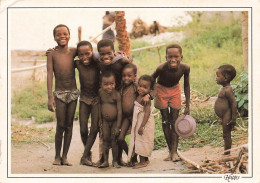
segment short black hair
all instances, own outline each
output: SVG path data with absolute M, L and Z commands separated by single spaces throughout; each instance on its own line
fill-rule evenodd
M 135 75 L 136 73 L 137 75 L 137 66 L 134 64 L 132 63 L 128 63 L 130 64 L 125 65 L 123 69 L 123 70 L 129 68 L 133 69 Z
M 218 68 L 224 77 L 230 81 L 231 81 L 235 78 L 236 74 L 236 70 L 232 65 L 226 64 L 227 65 L 222 65 Z
M 108 78 L 112 76 L 113 76 L 116 81 L 116 77 L 113 71 L 109 69 L 107 70 L 106 70 L 103 72 L 102 73 L 100 76 L 100 81 L 101 83 L 103 78 Z
M 168 49 L 173 48 L 178 48 L 181 55 L 182 55 L 182 47 L 180 45 L 176 44 L 171 44 L 167 46 L 166 49 L 166 55 L 168 50 Z
M 150 88 L 153 89 L 154 89 L 155 81 L 153 77 L 149 75 L 143 75 L 139 78 L 138 82 L 141 80 L 149 81 L 151 83 Z
M 69 26 L 67 26 L 63 24 L 60 24 L 56 26 L 53 30 L 53 35 L 55 38 L 56 29 L 60 27 L 64 27 L 67 28 L 67 29 L 69 33 L 70 36 L 70 31 L 68 27 Z
M 79 47 L 82 46 L 88 46 L 92 49 L 90 50 L 93 50 L 91 43 L 87 41 L 80 41 L 77 45 L 77 51 Z
M 114 46 L 113 42 L 109 39 L 103 39 L 99 41 L 97 45 L 98 53 L 100 50 L 100 48 L 110 46 L 113 51 L 114 51 Z

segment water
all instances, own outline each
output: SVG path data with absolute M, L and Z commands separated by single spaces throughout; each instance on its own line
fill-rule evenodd
M 65 24 L 70 28 L 71 36 L 69 46 L 75 47 L 78 41 L 78 27 L 82 26 L 82 40 L 90 40 L 90 37 L 94 37 L 102 31 L 102 18 L 108 9 L 96 8 L 35 8 L 20 8 L 18 9 L 9 9 L 8 15 L 9 17 L 9 42 L 11 50 L 45 50 L 54 47 L 56 44 L 53 37 L 53 28 L 59 24 Z M 147 8 L 143 9 L 136 8 L 134 9 L 126 9 L 125 14 L 127 25 L 127 31 L 131 33 L 132 26 L 132 22 L 139 17 L 146 22 L 148 26 L 152 24 L 154 20 L 158 21 L 162 26 L 177 26 L 181 24 L 185 24 L 191 21 L 191 17 L 184 12 L 177 9 L 164 9 L 160 8 L 152 9 Z M 102 37 L 100 36 L 98 40 Z

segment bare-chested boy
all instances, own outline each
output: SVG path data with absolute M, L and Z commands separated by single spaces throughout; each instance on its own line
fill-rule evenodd
M 112 165 L 115 167 L 120 168 L 120 167 L 117 160 L 118 156 L 118 150 L 117 135 L 118 137 L 120 131 L 119 130 L 121 125 L 122 115 L 121 97 L 119 92 L 115 90 L 115 76 L 113 72 L 111 71 L 107 71 L 102 73 L 101 78 L 101 87 L 99 91 L 100 100 L 101 112 L 102 125 L 103 139 L 103 151 L 104 161 L 100 166 L 99 164 L 99 168 L 104 168 L 109 166 L 108 160 L 109 146 L 110 141 L 112 145 L 112 152 L 113 158 Z
M 48 109 L 53 112 L 56 111 L 57 124 L 56 128 L 55 143 L 55 149 L 56 153 L 55 158 L 53 165 L 66 165 L 71 166 L 67 159 L 67 155 L 71 141 L 72 135 L 73 121 L 79 93 L 77 89 L 75 77 L 74 59 L 75 55 L 75 49 L 68 48 L 68 43 L 70 39 L 70 33 L 69 28 L 65 25 L 60 24 L 55 27 L 53 31 L 54 38 L 58 45 L 57 49 L 49 53 L 47 57 L 47 78 L 48 100 Z M 55 90 L 52 94 L 53 78 L 53 73 L 55 77 Z M 62 157 L 60 155 L 63 137 L 63 132 L 64 134 L 63 150 Z
M 126 165 L 125 164 L 122 159 L 122 153 L 123 149 L 125 150 L 128 155 L 128 147 L 125 141 L 125 137 L 130 125 L 132 124 L 133 113 L 134 107 L 134 101 L 135 101 L 138 94 L 137 91 L 137 86 L 135 82 L 136 79 L 137 69 L 136 65 L 129 63 L 124 67 L 122 75 L 122 79 L 123 83 L 120 92 L 122 99 L 122 106 L 123 118 L 121 126 L 121 131 L 118 138 L 119 144 L 118 162 L 120 166 Z
M 78 43 L 77 47 L 78 57 L 80 59 L 75 61 L 75 65 L 79 72 L 80 86 L 80 92 L 81 90 L 80 98 L 79 117 L 81 138 L 84 145 L 85 149 L 84 153 L 81 159 L 81 164 L 86 165 L 92 166 L 93 164 L 91 161 L 91 153 L 90 151 L 96 138 L 99 128 L 98 121 L 99 109 L 98 105 L 99 101 L 98 93 L 99 85 L 100 70 L 97 64 L 93 58 L 93 49 L 91 43 L 87 41 L 82 41 Z M 89 135 L 88 133 L 88 120 L 91 113 L 91 127 Z
M 219 91 L 217 100 L 216 100 L 214 108 L 216 113 L 219 118 L 221 118 L 223 130 L 224 146 L 224 150 L 232 149 L 231 148 L 232 143 L 231 136 L 231 131 L 234 127 L 236 125 L 237 103 L 231 86 L 230 83 L 235 77 L 236 76 L 236 72 L 235 68 L 231 65 L 222 65 L 217 69 L 216 74 L 216 83 L 223 86 Z M 231 151 L 226 151 L 225 150 L 224 155 L 229 155 Z
M 122 74 L 123 67 L 127 64 L 132 62 L 132 59 L 129 57 L 124 55 L 124 53 L 120 52 L 116 52 L 115 54 L 114 46 L 113 42 L 111 40 L 107 39 L 103 39 L 98 42 L 97 47 L 99 55 L 97 57 L 100 67 L 102 73 L 103 72 L 107 70 L 110 70 L 114 72 L 116 78 L 116 85 L 115 87 L 118 91 L 119 89 L 121 84 Z
M 155 107 L 159 109 L 161 113 L 162 117 L 162 126 L 163 130 L 169 150 L 169 156 L 163 160 L 168 161 L 176 161 L 180 159 L 177 154 L 178 140 L 178 136 L 175 130 L 174 123 L 178 117 L 179 111 L 181 108 L 181 87 L 179 83 L 180 79 L 184 76 L 184 91 L 186 99 L 186 105 L 185 109 L 184 114 L 189 114 L 190 96 L 190 89 L 189 78 L 190 68 L 187 64 L 181 63 L 183 57 L 182 54 L 182 47 L 176 44 L 173 44 L 166 47 L 166 61 L 158 66 L 156 70 L 152 75 L 155 80 L 158 77 L 156 89 L 157 89 L 157 93 L 155 99 Z

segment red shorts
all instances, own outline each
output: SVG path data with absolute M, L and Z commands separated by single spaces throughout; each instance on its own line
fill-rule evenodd
M 181 109 L 181 88 L 180 84 L 178 84 L 172 87 L 166 87 L 161 85 L 157 83 L 156 88 L 157 92 L 155 97 L 155 101 L 154 104 L 155 108 L 160 109 L 165 109 L 169 107 L 173 108 L 178 110 Z

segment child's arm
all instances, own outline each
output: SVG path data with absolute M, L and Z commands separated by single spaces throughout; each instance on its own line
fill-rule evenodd
M 151 109 L 151 102 L 150 102 L 146 105 L 144 105 L 144 117 L 141 125 L 139 129 L 138 130 L 138 134 L 141 135 L 143 134 L 143 130 L 145 129 L 145 126 L 149 118 L 151 110 L 150 107 Z
M 55 111 L 56 106 L 54 98 L 52 91 L 53 81 L 53 64 L 52 53 L 49 53 L 47 57 L 47 84 L 48 100 L 48 110 L 49 110 L 53 112 Z
M 229 87 L 225 93 L 226 96 L 230 105 L 231 109 L 231 121 L 226 124 L 229 125 L 229 123 L 232 127 L 233 128 L 235 126 L 236 122 L 237 107 L 237 103 L 235 97 L 235 96 L 231 87 L 230 88 Z
M 117 109 L 117 124 L 114 132 L 116 137 L 117 136 L 118 136 L 120 131 L 119 130 L 121 126 L 122 116 L 122 107 L 121 100 L 121 96 L 119 92 L 116 92 Z
M 160 74 L 162 70 L 163 66 L 164 65 L 160 64 L 151 76 L 156 80 L 156 79 Z
M 186 100 L 186 105 L 184 113 L 185 115 L 190 113 L 190 108 L 189 110 L 190 102 L 190 87 L 189 78 L 190 68 L 187 64 L 185 67 L 184 76 L 184 92 Z

